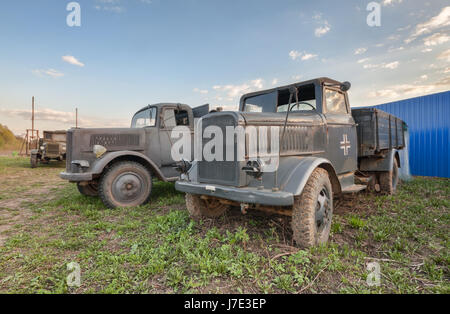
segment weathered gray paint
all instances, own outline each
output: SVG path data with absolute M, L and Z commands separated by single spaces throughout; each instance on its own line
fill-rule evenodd
M 357 125 L 352 115 L 346 91 L 344 92 L 346 103 L 347 113 L 338 113 L 327 112 L 324 94 L 325 87 L 337 90 L 329 84 L 339 84 L 339 82 L 325 78 L 321 78 L 314 80 L 292 85 L 298 87 L 314 84 L 317 111 L 309 111 L 291 112 L 287 121 L 286 136 L 280 144 L 280 159 L 277 173 L 262 173 L 261 178 L 254 178 L 242 170 L 243 162 L 205 161 L 195 162 L 189 173 L 188 178 L 176 183 L 177 190 L 195 194 L 214 196 L 244 203 L 251 203 L 280 206 L 292 205 L 294 197 L 301 194 L 305 185 L 311 174 L 317 167 L 323 167 L 329 172 L 333 185 L 334 193 L 339 193 L 354 186 L 354 174 L 358 167 L 358 148 Z M 242 125 L 244 128 L 250 126 L 285 126 L 286 112 L 275 112 L 253 113 L 243 112 L 246 98 L 269 93 L 280 90 L 289 89 L 290 85 L 245 95 L 240 99 L 240 112 L 225 112 L 203 117 L 203 127 L 210 125 L 217 125 L 221 127 Z M 383 169 L 392 165 L 392 159 L 396 152 L 387 150 L 374 152 L 378 158 L 383 160 Z M 377 127 L 374 132 L 380 132 Z
M 398 166 L 401 168 L 398 152 L 395 148 L 386 152 L 383 157 L 379 156 L 375 156 L 361 159 L 359 169 L 362 171 L 372 172 L 373 171 L 379 172 L 380 171 L 390 171 L 393 166 L 394 158 L 396 158 Z
M 67 133 L 67 152 L 66 171 L 60 174 L 61 178 L 74 182 L 86 181 L 90 181 L 101 175 L 106 166 L 118 159 L 125 160 L 138 160 L 148 167 L 158 178 L 164 181 L 175 181 L 179 175 L 173 167 L 174 163 L 170 153 L 172 141 L 170 137 L 171 128 L 164 126 L 161 120 L 161 116 L 164 110 L 169 109 L 180 109 L 188 112 L 189 124 L 189 128 L 193 130 L 194 117 L 191 107 L 182 104 L 168 103 L 162 103 L 144 107 L 135 114 L 137 114 L 152 107 L 157 109 L 156 123 L 154 127 L 136 128 L 112 128 L 90 129 L 70 129 Z M 93 145 L 102 145 L 108 150 L 101 158 L 97 158 L 93 152 Z M 207 106 L 202 106 L 197 114 L 201 114 L 207 111 Z M 90 165 L 88 168 L 82 166 L 81 163 Z

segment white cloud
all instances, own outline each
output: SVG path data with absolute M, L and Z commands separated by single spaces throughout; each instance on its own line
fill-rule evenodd
M 32 73 L 37 76 L 42 77 L 49 76 L 53 78 L 58 78 L 63 76 L 65 75 L 61 72 L 57 70 L 53 69 L 41 70 L 43 69 L 34 69 L 36 70 L 32 70 Z
M 319 27 L 315 29 L 315 36 L 317 37 L 321 37 L 327 33 L 332 29 L 330 27 L 327 22 L 324 26 Z
M 450 88 L 450 77 L 448 77 L 432 83 L 428 84 L 403 84 L 395 85 L 390 88 L 371 92 L 368 95 L 369 98 L 383 98 L 389 100 L 419 96 L 425 95 L 440 90 L 445 90 Z
M 263 89 L 264 85 L 264 80 L 260 78 L 238 85 L 231 85 L 233 84 L 225 85 L 217 85 L 213 86 L 214 90 L 219 93 L 224 93 L 225 95 L 220 94 L 215 98 L 220 101 L 225 98 L 229 101 L 234 101 L 238 97 L 242 96 L 244 94 L 255 91 Z
M 317 57 L 319 55 L 304 52 L 300 52 L 295 50 L 291 50 L 293 51 L 290 51 L 289 56 L 290 56 L 292 60 L 297 60 L 295 59 L 301 58 L 302 61 L 306 61 Z
M 398 61 L 394 61 L 396 62 L 392 62 L 384 65 L 381 67 L 388 69 L 396 69 L 399 65 L 400 63 Z
M 438 33 L 436 33 L 428 37 L 424 38 L 424 42 L 425 46 L 434 46 L 442 44 L 449 41 L 450 40 L 450 36 L 446 35 L 448 34 Z
M 258 89 L 262 89 L 263 87 L 263 82 L 264 82 L 263 80 L 259 78 L 260 79 L 258 79 L 251 81 L 252 85 L 256 88 Z
M 367 50 L 367 48 L 359 48 L 355 50 L 354 54 L 357 55 L 364 54 Z
M 384 5 L 382 6 L 394 5 L 396 3 L 402 3 L 402 0 L 383 0 L 382 4 Z
M 64 126 L 69 127 L 74 126 L 75 122 L 75 112 L 68 112 L 55 110 L 47 108 L 43 108 L 35 111 L 35 120 L 40 121 L 55 122 Z M 128 127 L 130 122 L 129 119 L 111 119 L 109 118 L 91 117 L 81 114 L 78 119 L 80 127 Z M 15 109 L 0 109 L 0 113 L 3 115 L 14 118 L 29 119 L 31 115 L 31 110 Z
M 125 9 L 124 7 L 119 5 L 120 1 L 121 0 L 96 0 L 96 2 L 100 4 L 98 4 L 94 6 L 95 9 L 101 11 L 109 11 L 115 13 L 121 13 L 125 11 Z M 140 1 L 143 2 L 145 1 Z
M 304 53 L 304 54 L 301 58 L 301 60 L 305 61 L 308 60 L 318 57 L 317 56 L 316 54 Z
M 295 50 L 291 50 L 293 51 L 290 51 L 289 56 L 290 56 L 292 60 L 296 60 L 298 58 L 302 55 L 301 53 Z
M 409 43 L 413 41 L 418 37 L 422 35 L 430 33 L 433 31 L 450 25 L 450 6 L 448 6 L 443 8 L 439 14 L 433 17 L 429 21 L 417 25 L 414 32 L 412 33 L 410 37 L 405 40 L 405 43 Z
M 427 53 L 432 51 L 434 50 L 430 48 L 426 48 L 422 50 L 423 53 Z
M 85 64 L 81 62 L 76 58 L 74 56 L 66 55 L 67 56 L 62 56 L 62 60 L 70 64 L 82 67 L 86 66 L 85 65 Z
M 421 78 L 421 80 L 427 80 L 428 79 L 428 75 L 423 75 L 419 78 Z
M 360 59 L 356 62 L 359 63 L 365 63 L 369 61 L 371 59 L 369 58 L 362 58 L 364 59 Z
M 198 88 L 194 88 L 193 91 L 201 94 L 208 94 L 208 90 L 203 90 Z
M 392 52 L 401 51 L 405 49 L 402 45 L 401 47 L 395 48 L 393 47 L 388 50 L 388 52 Z
M 377 68 L 386 69 L 397 69 L 400 64 L 400 62 L 399 61 L 395 61 L 390 63 L 372 64 L 364 64 L 363 68 L 366 69 L 379 69 Z
M 437 59 L 442 60 L 447 60 L 445 61 L 450 62 L 450 49 L 447 50 L 438 55 Z
M 278 79 L 276 78 L 275 77 L 272 81 L 272 85 L 274 86 L 278 84 Z
M 302 75 L 294 75 L 296 76 L 292 76 L 292 79 L 296 81 L 299 81 L 302 77 Z

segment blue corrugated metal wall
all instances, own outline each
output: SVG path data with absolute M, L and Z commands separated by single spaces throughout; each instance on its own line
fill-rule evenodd
M 408 124 L 410 134 L 409 161 L 412 175 L 442 177 L 450 178 L 449 134 L 450 124 L 450 91 L 435 94 L 379 105 L 375 107 L 401 118 Z

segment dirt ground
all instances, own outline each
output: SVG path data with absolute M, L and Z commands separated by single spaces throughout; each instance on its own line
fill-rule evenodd
M 199 224 L 190 220 L 184 205 L 184 195 L 175 191 L 173 184 L 155 183 L 151 204 L 137 208 L 109 210 L 98 199 L 81 196 L 74 185 L 60 179 L 58 175 L 65 165 L 57 162 L 31 169 L 27 158 L 0 157 L 0 292 L 33 293 L 317 293 L 449 293 L 449 260 L 450 184 L 448 179 L 417 178 L 411 182 L 402 184 L 396 196 L 383 196 L 364 193 L 336 199 L 331 236 L 327 246 L 303 250 L 294 247 L 289 218 L 252 211 L 244 216 L 235 208 L 218 220 L 205 220 Z M 82 266 L 83 284 L 75 288 L 66 286 L 67 264 L 74 260 Z M 369 286 L 366 281 L 371 272 L 366 268 L 369 262 L 379 263 L 381 270 L 381 285 Z

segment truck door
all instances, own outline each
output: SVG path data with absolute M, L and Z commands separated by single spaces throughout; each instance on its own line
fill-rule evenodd
M 357 168 L 357 140 L 356 125 L 352 116 L 346 93 L 334 88 L 329 87 L 325 87 L 323 91 L 324 113 L 327 120 L 328 128 L 328 142 L 327 157 L 333 164 L 338 174 L 355 171 Z
M 172 157 L 171 154 L 172 145 L 178 140 L 176 139 L 172 139 L 171 134 L 172 130 L 177 126 L 186 126 L 191 128 L 191 120 L 192 118 L 188 111 L 180 108 L 174 107 L 167 107 L 162 110 L 160 118 L 160 130 L 159 135 L 160 139 L 161 161 L 161 167 L 172 167 L 175 162 Z

